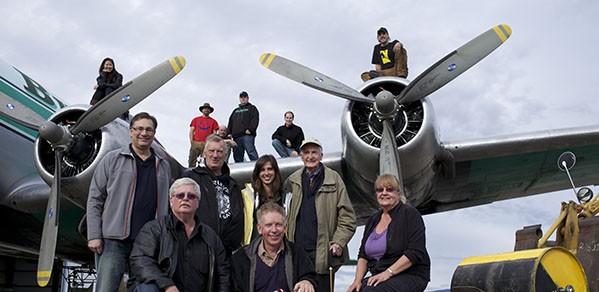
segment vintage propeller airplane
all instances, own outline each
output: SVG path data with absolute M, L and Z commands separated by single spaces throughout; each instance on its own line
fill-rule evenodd
M 174 57 L 158 65 L 124 85 L 87 110 L 83 107 L 67 107 L 35 81 L 11 66 L 1 63 L 2 78 L 0 99 L 3 105 L 0 115 L 2 119 L 2 152 L 11 159 L 1 161 L 4 172 L 9 174 L 1 179 L 1 209 L 12 208 L 6 213 L 14 215 L 2 222 L 4 234 L 17 239 L 3 238 L 0 245 L 10 255 L 29 253 L 36 254 L 39 245 L 39 256 L 37 272 L 37 282 L 42 288 L 49 283 L 54 262 L 60 221 L 64 223 L 59 246 L 59 257 L 78 259 L 90 258 L 85 255 L 84 222 L 88 187 L 97 159 L 111 150 L 129 143 L 127 136 L 128 123 L 117 118 L 144 99 L 181 71 L 187 63 L 183 57 Z M 39 135 L 34 144 L 35 150 L 30 152 L 36 130 Z M 43 222 L 42 234 L 39 239 L 39 221 Z M 157 143 L 154 147 L 156 151 L 165 152 Z M 176 176 L 183 167 L 173 167 Z M 61 208 L 61 198 L 65 199 L 65 205 Z M 45 213 L 40 212 L 45 202 Z M 39 216 L 36 221 L 32 216 Z
M 379 173 L 393 173 L 402 179 L 408 202 L 427 214 L 569 188 L 569 183 L 555 171 L 557 158 L 565 149 L 574 152 L 579 158 L 575 176 L 579 185 L 594 184 L 599 178 L 596 168 L 599 163 L 599 127 L 583 127 L 453 142 L 441 141 L 432 105 L 428 96 L 477 63 L 506 41 L 512 33 L 509 26 L 499 24 L 447 55 L 412 81 L 396 77 L 381 77 L 368 81 L 356 90 L 316 71 L 274 54 L 265 54 L 260 57 L 261 64 L 272 71 L 310 87 L 348 100 L 342 116 L 341 131 L 343 144 L 341 153 L 327 153 L 323 162 L 342 174 L 359 219 L 362 223 L 378 206 L 372 192 L 373 183 Z M 176 57 L 159 65 L 128 83 L 110 97 L 93 106 L 67 106 L 36 82 L 10 65 L 0 62 L 0 125 L 0 168 L 4 171 L 0 181 L 0 222 L 3 231 L 0 235 L 0 254 L 10 257 L 39 257 L 38 284 L 47 285 L 55 258 L 92 262 L 92 256 L 85 244 L 85 204 L 90 180 L 98 161 L 108 152 L 130 142 L 127 122 L 115 118 L 139 102 L 179 72 L 185 65 L 184 58 Z M 237 163 L 230 166 L 232 175 L 240 182 L 250 181 L 253 163 Z M 300 160 L 287 158 L 278 160 L 284 178 L 302 165 Z M 184 168 L 169 155 L 174 177 L 178 177 Z M 159 143 L 154 143 L 155 150 L 168 154 Z

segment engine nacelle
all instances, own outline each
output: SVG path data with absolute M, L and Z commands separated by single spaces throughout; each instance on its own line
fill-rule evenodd
M 425 199 L 409 195 L 413 193 L 422 194 L 435 174 L 438 165 L 436 157 L 440 148 L 440 141 L 436 127 L 434 111 L 432 105 L 427 99 L 423 99 L 407 104 L 402 104 L 392 123 L 395 133 L 396 142 L 399 149 L 401 172 L 408 201 L 416 206 Z M 370 204 L 374 203 L 372 186 L 379 172 L 379 157 L 382 132 L 382 125 L 372 110 L 372 105 L 358 102 L 348 102 L 344 111 L 341 124 L 343 136 L 344 150 L 343 156 L 346 164 L 348 179 L 365 197 L 370 197 Z M 359 91 L 366 96 L 371 94 L 375 97 L 378 92 L 385 90 L 397 95 L 408 85 L 408 81 L 402 78 L 390 77 L 378 77 L 363 84 Z
M 61 192 L 62 196 L 80 207 L 85 208 L 88 190 L 94 171 L 102 157 L 112 150 L 117 149 L 129 144 L 131 140 L 129 136 L 129 124 L 121 119 L 117 119 L 96 130 L 78 134 L 65 153 L 62 162 L 62 187 Z M 45 182 L 51 185 L 54 177 L 54 151 L 48 142 L 38 137 L 34 145 L 34 160 L 39 173 Z M 85 105 L 78 105 L 65 108 L 52 115 L 49 119 L 59 125 L 72 125 L 90 107 Z

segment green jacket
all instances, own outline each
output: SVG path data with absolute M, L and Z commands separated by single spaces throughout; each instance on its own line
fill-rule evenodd
M 356 216 L 342 179 L 338 173 L 331 169 L 323 165 L 324 169 L 324 181 L 317 193 L 315 201 L 317 217 L 318 227 L 317 243 L 315 269 L 318 274 L 327 274 L 330 265 L 336 270 L 341 266 L 341 264 L 349 259 L 349 253 L 347 245 L 353 236 L 356 229 Z M 302 200 L 302 181 L 301 176 L 306 168 L 303 168 L 291 174 L 284 183 L 285 188 L 287 191 L 287 197 L 292 197 L 288 211 L 287 226 L 287 237 L 290 241 L 295 239 L 296 221 Z M 328 255 L 330 244 L 336 243 L 343 247 L 343 252 L 341 257 L 334 257 L 331 263 L 328 262 Z

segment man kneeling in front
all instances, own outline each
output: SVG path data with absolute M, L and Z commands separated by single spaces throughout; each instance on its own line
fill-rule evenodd
M 305 251 L 286 239 L 285 234 L 286 226 L 284 208 L 273 202 L 267 202 L 260 207 L 257 212 L 257 229 L 260 236 L 255 239 L 248 245 L 237 250 L 233 255 L 231 260 L 233 291 L 247 292 L 252 291 L 258 292 L 289 291 L 314 292 L 316 284 L 316 273 L 313 265 Z
M 130 259 L 132 273 L 136 281 L 136 292 L 153 292 L 164 291 L 168 292 L 187 291 L 230 291 L 230 272 L 223 244 L 215 232 L 209 227 L 201 222 L 195 215 L 200 203 L 201 195 L 200 186 L 191 178 L 180 178 L 173 183 L 169 190 L 169 198 L 172 214 L 164 216 L 149 222 L 143 226 L 135 241 Z

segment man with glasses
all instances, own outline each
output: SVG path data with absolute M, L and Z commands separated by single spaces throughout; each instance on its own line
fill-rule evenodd
M 196 210 L 201 205 L 202 195 L 199 185 L 193 180 L 189 178 L 180 178 L 173 183 L 169 190 L 169 202 L 172 211 L 171 215 L 163 216 L 144 225 L 135 241 L 131 255 L 131 270 L 137 284 L 135 292 L 184 291 L 230 291 L 229 274 L 229 265 L 226 259 L 226 253 L 221 241 L 213 229 L 202 223 L 196 214 Z
M 203 154 L 205 164 L 192 169 L 187 169 L 182 176 L 191 178 L 199 184 L 203 195 L 202 203 L 199 207 L 197 213 L 200 221 L 214 229 L 219 236 L 229 257 L 233 251 L 241 246 L 244 230 L 244 222 L 243 203 L 239 184 L 231 177 L 229 168 L 225 162 L 227 151 L 227 147 L 225 141 L 217 135 L 213 134 L 206 138 L 206 143 Z
M 88 246 L 96 255 L 97 284 L 96 291 L 117 291 L 121 282 L 121 278 L 128 267 L 128 260 L 135 238 L 143 225 L 159 216 L 167 215 L 168 209 L 168 191 L 171 178 L 169 164 L 165 158 L 154 152 L 152 146 L 157 125 L 157 119 L 145 112 L 134 115 L 130 122 L 130 131 L 131 143 L 125 147 L 108 153 L 100 162 L 94 173 L 90 186 L 87 204 Z
M 381 76 L 395 76 L 405 78 L 408 76 L 407 58 L 407 53 L 405 48 L 402 43 L 397 40 L 390 41 L 388 30 L 382 26 L 377 32 L 377 39 L 379 44 L 375 45 L 372 58 L 372 62 L 375 66 L 375 70 L 370 70 L 372 71 L 362 73 L 361 77 L 363 81 L 366 81 L 373 78 Z

